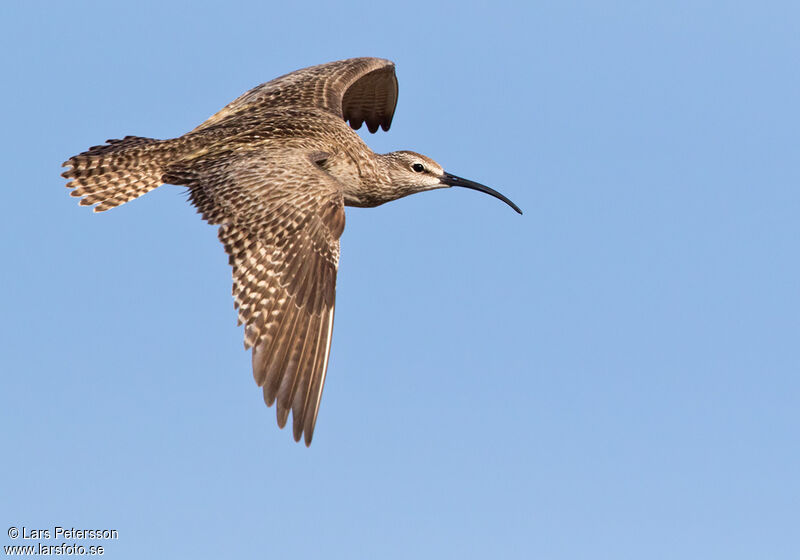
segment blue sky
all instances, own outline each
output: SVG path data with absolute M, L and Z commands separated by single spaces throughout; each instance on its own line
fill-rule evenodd
M 800 9 L 791 2 L 591 2 L 442 4 L 412 1 L 397 3 L 5 3 L 0 7 L 3 131 L 0 135 L 4 187 L 0 305 L 1 538 L 7 527 L 117 528 L 120 539 L 105 543 L 109 558 L 177 557 L 478 558 L 797 558 L 800 502 L 800 265 L 800 165 Z M 338 284 L 336 322 L 329 373 L 313 446 L 308 450 L 278 428 L 253 381 L 230 297 L 230 271 L 214 229 L 200 220 L 178 187 L 165 187 L 101 216 L 77 206 L 60 179 L 60 162 L 92 145 L 129 134 L 165 138 L 184 134 L 247 89 L 293 69 L 352 56 L 382 56 L 396 61 L 401 93 L 391 132 L 366 137 L 373 150 L 413 149 L 433 157 L 450 172 L 496 187 L 526 211 L 521 217 L 497 200 L 462 188 L 419 194 L 376 209 L 348 209 Z

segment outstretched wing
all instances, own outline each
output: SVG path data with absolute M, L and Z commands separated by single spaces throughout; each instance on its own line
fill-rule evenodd
M 348 121 L 353 128 L 358 129 L 365 122 L 370 132 L 376 132 L 380 127 L 387 131 L 391 124 L 398 97 L 398 86 L 393 63 L 388 60 L 376 58 L 353 58 L 301 69 L 260 85 L 239 97 L 199 126 L 196 131 L 216 124 L 233 115 L 249 111 L 266 110 L 279 107 L 316 108 L 330 111 Z
M 336 180 L 316 165 L 315 160 L 326 155 L 318 154 L 245 152 L 229 154 L 209 160 L 195 160 L 168 168 L 164 182 L 189 186 L 191 199 L 208 223 L 220 225 L 219 234 L 233 268 L 233 294 L 241 323 L 245 324 L 245 347 L 253 349 L 253 374 L 268 406 L 277 402 L 278 425 L 283 429 L 292 410 L 294 439 L 298 441 L 304 433 L 306 446 L 311 443 L 327 369 L 335 303 L 335 284 L 339 253 L 339 241 L 345 221 L 342 193 Z

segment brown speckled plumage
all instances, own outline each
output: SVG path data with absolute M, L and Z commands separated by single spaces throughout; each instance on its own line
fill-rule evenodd
M 364 123 L 371 132 L 390 127 L 397 99 L 397 83 L 393 63 L 384 59 L 360 58 L 340 61 L 296 71 L 259 86 L 239 97 L 192 131 L 176 139 L 158 140 L 131 136 L 89 149 L 65 162 L 72 196 L 81 197 L 80 205 L 94 205 L 94 211 L 104 211 L 134 199 L 164 183 L 188 186 L 192 203 L 210 224 L 219 225 L 219 235 L 233 268 L 233 295 L 240 322 L 245 325 L 245 346 L 253 349 L 253 373 L 268 406 L 277 403 L 278 424 L 283 427 L 292 411 L 294 439 L 311 443 L 325 378 L 331 342 L 340 238 L 345 224 L 344 206 L 374 206 L 420 191 L 456 185 L 467 186 L 502 197 L 490 189 L 445 173 L 434 161 L 413 152 L 373 153 L 347 124 L 357 129 Z

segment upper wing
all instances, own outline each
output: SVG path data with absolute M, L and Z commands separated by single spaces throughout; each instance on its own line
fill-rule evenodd
M 280 107 L 319 108 L 331 111 L 350 123 L 356 130 L 365 122 L 370 132 L 376 132 L 380 127 L 387 131 L 391 124 L 398 97 L 398 86 L 393 63 L 388 60 L 376 58 L 353 58 L 301 69 L 260 85 L 239 97 L 199 126 L 197 130 L 216 124 L 230 116 L 245 111 L 254 111 Z
M 304 433 L 306 446 L 310 444 L 319 408 L 329 356 L 335 301 L 335 284 L 339 253 L 339 241 L 345 220 L 342 194 L 336 180 L 317 166 L 311 155 L 284 153 L 279 156 L 251 153 L 234 153 L 212 160 L 194 160 L 168 169 L 163 181 L 189 186 L 192 201 L 209 223 L 220 224 L 219 235 L 233 268 L 233 294 L 241 323 L 245 323 L 245 347 L 253 347 L 253 371 L 256 382 L 263 388 L 265 402 L 271 406 L 276 400 L 279 427 L 284 427 L 291 409 L 295 441 Z

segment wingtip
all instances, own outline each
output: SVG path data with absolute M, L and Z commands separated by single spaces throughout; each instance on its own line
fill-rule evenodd
M 289 410 L 281 406 L 279 400 L 277 407 L 276 414 L 277 418 L 277 422 L 280 429 L 284 429 L 287 424 L 289 414 Z M 295 441 L 299 441 L 299 437 L 295 437 Z

